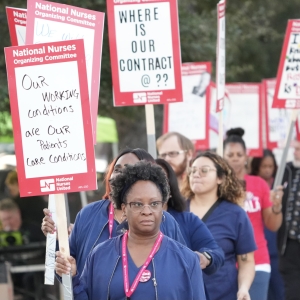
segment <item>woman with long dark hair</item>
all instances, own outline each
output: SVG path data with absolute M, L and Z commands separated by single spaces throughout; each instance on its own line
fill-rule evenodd
M 186 202 L 179 189 L 176 175 L 169 163 L 162 159 L 156 159 L 156 163 L 162 167 L 165 172 L 166 172 L 170 188 L 170 198 L 163 208 L 166 210 L 173 216 L 178 223 L 182 234 L 188 247 L 199 255 L 202 270 L 205 274 L 209 275 L 214 273 L 224 265 L 224 253 L 220 247 L 219 247 L 206 225 L 195 215 L 186 211 Z
M 271 193 L 268 185 L 261 177 L 248 175 L 245 167 L 247 163 L 247 150 L 245 142 L 242 137 L 244 133 L 243 128 L 236 128 L 227 131 L 227 137 L 224 142 L 224 157 L 232 168 L 239 180 L 244 181 L 245 185 L 246 194 L 244 202 L 244 207 L 251 221 L 254 231 L 255 238 L 258 249 L 254 252 L 255 264 L 255 277 L 250 290 L 250 295 L 252 300 L 267 300 L 267 295 L 271 269 L 270 264 L 270 260 L 267 245 L 264 234 L 264 226 L 273 231 L 277 231 L 281 225 L 282 221 L 282 207 L 281 203 L 283 194 L 281 186 L 275 188 Z
M 284 286 L 283 281 L 281 275 L 279 271 L 279 260 L 277 246 L 277 233 L 269 230 L 265 227 L 264 231 L 269 253 L 271 266 L 271 273 L 268 292 L 268 300 L 280 300 L 284 299 Z M 258 176 L 266 181 L 270 189 L 272 189 L 274 180 L 276 175 L 277 165 L 275 157 L 272 151 L 268 149 L 263 149 L 263 157 L 254 157 L 251 162 L 251 170 L 250 175 L 254 176 Z
M 183 187 L 181 191 L 187 200 L 188 210 L 201 218 L 211 232 L 219 246 L 223 249 L 225 256 L 225 260 L 224 265 L 216 273 L 209 276 L 203 275 L 205 286 L 211 299 L 218 300 L 230 300 L 234 299 L 243 300 L 250 300 L 249 291 L 254 275 L 254 263 L 253 252 L 256 248 L 251 224 L 247 215 L 240 205 L 243 195 L 243 191 L 242 186 L 225 160 L 213 152 L 205 152 L 200 154 L 193 160 Z

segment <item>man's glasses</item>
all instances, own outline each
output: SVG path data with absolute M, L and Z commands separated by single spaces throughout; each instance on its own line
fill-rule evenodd
M 161 210 L 163 205 L 163 202 L 161 201 L 155 201 L 147 205 L 142 204 L 144 203 L 139 202 L 135 202 L 125 203 L 125 205 L 129 205 L 131 210 L 135 213 L 139 213 L 143 211 L 146 206 L 148 206 L 152 212 L 157 212 Z
M 201 167 L 192 167 L 188 169 L 188 175 L 190 176 L 194 176 L 194 173 L 195 175 L 198 170 L 198 174 L 203 177 L 207 176 L 207 174 L 211 171 L 216 171 L 216 169 L 208 166 L 203 166 Z
M 168 155 L 171 158 L 177 157 L 180 154 L 187 152 L 187 150 L 182 150 L 178 151 L 172 151 L 164 153 L 159 154 L 159 158 L 165 159 Z

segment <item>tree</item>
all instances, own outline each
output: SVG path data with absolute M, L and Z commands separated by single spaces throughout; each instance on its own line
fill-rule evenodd
M 299 18 L 300 0 L 283 1 L 279 0 L 247 0 L 243 1 L 235 0 L 228 0 L 226 10 L 226 82 L 259 82 L 264 78 L 276 77 L 277 68 L 287 22 L 288 19 Z M 215 66 L 217 20 L 216 19 L 216 0 L 178 0 L 182 58 L 182 62 L 205 61 L 211 61 Z M 146 142 L 145 115 L 143 107 L 133 107 L 113 108 L 112 89 L 108 38 L 107 23 L 106 19 L 103 46 L 99 111 L 100 115 L 112 117 L 117 121 L 121 147 L 127 146 L 147 148 Z M 10 46 L 5 10 L 6 5 L 17 7 L 25 7 L 26 3 L 21 0 L 4 0 L 0 6 L 0 43 L 2 47 Z M 0 52 L 0 111 L 9 111 L 9 102 L 8 97 L 4 53 Z M 59 1 L 53 1 L 100 11 L 106 12 L 106 0 L 67 0 Z M 157 136 L 161 134 L 162 124 L 162 113 L 163 107 L 158 104 L 155 109 Z

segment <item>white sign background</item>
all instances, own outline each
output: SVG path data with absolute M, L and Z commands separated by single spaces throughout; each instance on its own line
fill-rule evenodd
M 75 154 L 82 153 L 86 158 L 85 144 L 79 83 L 77 62 L 65 62 L 61 63 L 23 67 L 15 69 L 19 110 L 21 127 L 21 132 L 23 148 L 25 172 L 27 178 L 35 178 L 45 176 L 60 175 L 64 175 L 67 168 L 68 174 L 83 173 L 87 172 L 87 164 L 86 160 L 69 160 L 65 162 L 49 163 L 49 157 L 51 154 L 54 156 L 66 154 Z M 67 100 L 57 100 L 54 102 L 43 101 L 42 93 L 69 90 L 76 90 L 78 94 L 78 98 L 73 97 Z M 53 108 L 67 107 L 70 112 L 69 106 L 72 105 L 73 113 L 50 114 L 49 116 L 43 114 L 32 118 L 28 118 L 28 110 L 34 111 L 38 109 L 43 113 L 44 107 L 44 103 L 49 110 L 51 104 Z M 32 88 L 28 90 L 23 89 L 22 84 L 23 77 L 26 73 L 35 82 L 38 76 L 43 76 L 48 86 L 45 85 L 41 88 L 37 89 Z M 59 150 L 58 147 L 45 150 L 41 149 L 39 140 L 51 143 L 58 143 L 58 139 L 62 142 L 66 140 L 67 148 L 63 142 Z M 60 134 L 48 135 L 48 128 L 50 125 L 58 129 L 64 126 L 69 126 L 70 133 Z M 43 157 L 45 164 L 37 165 L 31 167 L 27 165 L 27 158 L 32 159 Z M 39 128 L 40 135 L 35 135 L 31 137 L 26 137 L 26 131 L 32 132 L 32 128 Z M 68 85 L 66 85 L 66 78 L 68 78 Z M 27 88 L 27 76 L 25 82 Z
M 269 83 L 271 84 L 266 83 L 266 98 L 268 109 L 268 121 L 267 119 L 269 130 L 269 142 L 273 143 L 274 142 L 278 143 L 278 146 L 281 147 L 283 146 L 288 130 L 290 117 L 291 117 L 291 110 L 282 109 L 276 108 L 272 108 L 273 99 L 275 91 L 275 81 L 274 79 L 273 84 Z
M 206 98 L 206 94 L 201 97 L 192 93 L 194 87 L 198 86 L 200 78 L 203 75 L 201 74 L 194 75 L 182 76 L 182 81 L 184 100 L 183 102 L 169 104 L 168 107 L 169 111 L 168 128 L 169 132 L 175 131 L 180 133 L 192 140 L 202 140 L 206 138 Z
M 91 99 L 91 88 L 92 80 L 91 82 L 92 74 L 93 59 L 94 41 L 94 30 L 87 28 L 77 26 L 66 23 L 62 23 L 39 18 L 35 18 L 34 40 L 34 44 L 51 42 L 69 40 L 80 39 L 84 39 L 84 46 L 85 52 L 87 73 L 89 93 L 89 99 Z
M 167 3 L 151 3 L 142 6 L 137 4 L 115 6 L 114 11 L 116 23 L 116 42 L 119 66 L 120 90 L 122 92 L 149 91 L 152 90 L 169 90 L 175 88 L 174 65 L 173 59 L 172 36 L 170 12 L 170 5 Z M 154 67 L 156 57 L 161 61 L 161 57 L 171 57 L 171 66 L 172 68 L 149 70 L 148 58 L 154 58 Z M 138 22 L 138 11 L 141 11 L 141 15 L 143 20 L 145 19 L 145 12 L 146 8 L 150 10 L 151 21 Z M 134 66 L 134 60 L 140 60 L 140 70 L 133 71 L 128 71 L 127 61 Z M 120 18 L 119 13 L 127 11 L 127 22 L 120 22 Z M 135 11 L 135 22 L 129 22 L 129 10 Z M 125 61 L 126 71 L 120 71 L 120 59 Z M 140 26 L 141 22 L 145 25 L 144 29 L 146 33 L 145 36 L 140 35 Z M 137 53 L 132 53 L 132 42 L 137 41 Z M 149 76 L 150 83 L 142 85 L 143 76 Z M 154 40 L 154 51 L 150 52 L 149 40 Z M 157 8 L 157 16 L 158 20 L 154 20 L 153 8 Z M 144 46 L 144 41 L 146 46 L 146 52 L 141 52 L 140 43 Z M 145 59 L 145 71 L 144 68 L 142 59 Z M 136 25 L 138 29 L 138 36 L 136 36 Z M 169 60 L 167 59 L 167 66 L 169 66 Z
M 17 25 L 17 24 L 15 25 L 17 37 L 19 47 L 20 46 L 25 45 L 26 35 L 26 26 Z
M 224 103 L 223 114 L 224 136 L 226 131 L 232 128 L 240 127 L 244 129 L 245 131 L 243 138 L 245 141 L 247 149 L 260 149 L 259 140 L 259 117 L 260 119 L 259 110 L 260 101 L 259 96 L 259 92 L 255 93 L 247 92 L 249 93 L 231 93 L 227 91 L 229 98 L 225 96 Z M 211 105 L 210 110 L 211 116 L 210 120 L 212 121 L 214 119 L 217 123 L 218 115 L 215 110 L 216 104 L 216 88 L 212 87 L 211 90 Z M 210 148 L 217 148 L 218 144 L 218 133 L 210 129 Z M 219 126 L 213 126 L 217 128 Z
M 300 99 L 300 83 L 299 85 L 300 77 L 299 63 L 300 59 L 300 32 L 292 32 L 289 39 L 285 60 L 284 61 L 282 74 L 279 87 L 278 98 L 287 99 Z M 294 36 L 297 35 L 297 37 Z M 288 61 L 291 60 L 291 62 Z

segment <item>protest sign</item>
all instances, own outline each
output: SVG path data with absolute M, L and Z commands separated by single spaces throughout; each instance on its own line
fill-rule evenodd
M 124 0 L 120 1 L 107 1 L 110 49 L 114 98 L 114 106 L 123 106 L 153 104 L 162 104 L 182 101 L 181 72 L 181 64 L 180 45 L 178 21 L 177 0 L 152 0 L 145 2 L 137 3 L 130 0 Z
M 104 13 L 71 6 L 62 4 L 39 0 L 28 0 L 27 4 L 28 18 L 26 32 L 26 44 L 34 44 L 68 40 L 79 39 L 83 39 L 85 52 L 87 73 L 92 122 L 93 134 L 94 141 L 96 144 L 96 128 L 98 111 L 100 74 L 104 17 Z
M 223 124 L 224 134 L 228 129 L 239 127 L 243 128 L 245 131 L 244 139 L 247 147 L 247 154 L 250 156 L 262 156 L 262 104 L 260 100 L 260 83 L 233 83 L 231 84 L 226 84 L 226 91 L 223 110 Z M 210 132 L 209 136 L 210 142 L 210 148 L 217 148 L 218 144 L 219 134 L 218 130 L 219 126 L 218 119 L 218 113 L 215 112 L 216 98 L 216 90 L 215 85 L 211 85 L 211 99 L 210 122 Z
M 6 7 L 6 11 L 8 23 L 9 32 L 12 46 L 20 46 L 25 45 L 26 27 L 27 15 L 27 11 L 26 9 L 22 9 L 10 7 Z
M 20 191 L 20 196 L 38 195 L 69 192 L 96 189 L 95 162 L 90 117 L 90 113 L 83 40 L 78 40 L 48 43 L 36 45 L 22 46 L 5 48 L 5 53 L 14 136 Z
M 272 108 L 274 94 L 276 83 L 276 79 L 264 79 L 262 82 L 262 96 L 264 100 L 264 112 L 263 117 L 265 126 L 266 142 L 266 147 L 271 150 L 275 148 L 280 148 L 284 147 L 284 145 L 289 124 L 289 121 L 291 117 L 291 111 L 284 109 Z
M 209 132 L 209 118 L 210 104 L 209 106 L 210 94 L 211 64 L 210 62 L 199 62 L 197 63 L 186 63 L 182 64 L 182 76 L 183 98 L 183 102 L 179 103 L 166 104 L 164 108 L 164 132 L 176 131 L 186 136 L 194 142 L 196 149 L 209 149 L 209 140 L 208 136 Z
M 277 79 L 273 104 L 272 108 L 300 108 L 300 49 L 299 51 L 300 43 L 300 19 L 296 20 L 289 20 L 286 32 L 283 46 L 278 70 L 277 75 Z
M 222 0 L 217 4 L 218 24 L 217 47 L 217 51 L 216 74 L 216 78 L 217 98 L 217 102 L 216 111 L 218 112 L 222 110 L 224 101 L 225 91 L 225 56 L 226 52 L 225 45 L 226 45 L 225 40 L 225 11 L 226 1 Z

